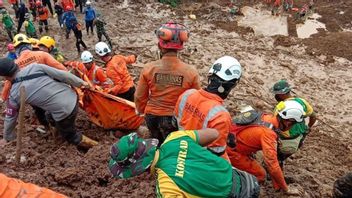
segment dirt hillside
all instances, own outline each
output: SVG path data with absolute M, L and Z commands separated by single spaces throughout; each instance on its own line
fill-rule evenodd
M 191 38 L 180 56 L 185 62 L 195 65 L 200 73 L 202 82 L 206 84 L 206 75 L 210 66 L 214 60 L 224 55 L 230 55 L 238 58 L 243 68 L 243 77 L 226 102 L 227 107 L 234 115 L 241 106 L 248 104 L 266 111 L 271 111 L 276 101 L 268 91 L 275 81 L 285 78 L 294 85 L 296 94 L 310 101 L 319 117 L 318 124 L 313 128 L 302 149 L 286 162 L 284 171 L 291 184 L 299 188 L 303 194 L 299 197 L 331 197 L 332 184 L 336 178 L 352 170 L 352 75 L 351 32 L 346 30 L 351 28 L 351 15 L 352 1 L 335 1 L 321 0 L 316 3 L 316 11 L 322 16 L 320 20 L 326 24 L 327 30 L 306 39 L 297 38 L 290 27 L 290 36 L 274 36 L 270 37 L 256 36 L 251 28 L 237 26 L 237 18 L 242 16 L 231 16 L 228 12 L 228 1 L 223 0 L 205 1 L 186 1 L 177 9 L 149 0 L 124 1 L 100 0 L 94 4 L 109 25 L 108 32 L 114 43 L 116 52 L 124 54 L 135 53 L 139 54 L 138 63 L 142 64 L 154 60 L 157 49 L 154 31 L 158 25 L 171 19 L 185 24 L 191 30 Z M 145 174 L 133 179 L 123 180 L 113 179 L 107 169 L 107 162 L 110 145 L 118 139 L 109 135 L 109 132 L 90 124 L 83 111 L 77 123 L 79 129 L 89 136 L 99 141 L 100 145 L 86 152 L 79 151 L 74 147 L 60 141 L 54 141 L 50 136 L 37 133 L 30 124 L 27 124 L 27 133 L 24 141 L 23 164 L 17 168 L 14 162 L 15 142 L 0 150 L 0 172 L 53 189 L 72 197 L 92 198 L 97 197 L 154 197 L 154 179 L 149 175 Z M 56 38 L 59 47 L 68 59 L 77 59 L 73 36 L 67 41 L 64 36 L 64 30 L 59 29 L 55 19 L 51 19 L 51 31 L 48 33 Z M 286 197 L 274 191 L 269 180 L 262 188 L 261 197 Z M 96 36 L 87 36 L 84 30 L 84 39 L 93 53 Z M 0 33 L 0 55 L 5 53 L 6 37 Z M 141 68 L 131 66 L 131 72 L 137 78 Z M 244 1 L 244 5 L 251 6 L 259 1 Z M 194 21 L 188 18 L 188 14 L 195 14 L 198 18 Z M 0 126 L 3 126 L 3 115 L 0 115 Z M 299 0 L 297 6 L 302 5 L 304 0 Z M 27 107 L 27 119 L 31 109 Z M 79 18 L 84 17 L 78 13 Z

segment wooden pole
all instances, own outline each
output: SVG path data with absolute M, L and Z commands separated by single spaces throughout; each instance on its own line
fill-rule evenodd
M 22 136 L 24 132 L 24 123 L 25 105 L 25 97 L 26 99 L 25 92 L 25 87 L 21 86 L 23 87 L 20 87 L 20 102 L 19 119 L 19 123 L 17 133 L 16 150 L 16 157 L 15 155 L 16 164 L 18 165 L 20 164 L 20 160 L 22 145 Z

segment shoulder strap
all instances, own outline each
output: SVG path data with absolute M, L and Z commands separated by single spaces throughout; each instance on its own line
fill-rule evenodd
M 34 74 L 29 75 L 16 78 L 12 81 L 12 85 L 13 84 L 20 82 L 29 80 L 43 76 L 47 75 L 44 73 L 36 73 Z

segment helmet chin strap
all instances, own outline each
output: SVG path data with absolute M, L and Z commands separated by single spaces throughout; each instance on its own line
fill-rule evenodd
M 219 96 L 223 99 L 226 99 L 232 89 L 224 88 L 227 86 L 223 86 L 223 82 L 219 79 L 216 77 L 210 77 L 208 81 L 208 86 L 204 89 L 207 91 L 211 93 L 215 94 Z
M 222 83 L 221 83 L 217 90 L 218 90 L 219 93 L 224 93 L 225 89 L 222 85 Z

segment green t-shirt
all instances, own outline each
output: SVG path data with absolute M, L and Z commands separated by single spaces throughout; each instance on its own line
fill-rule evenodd
M 198 144 L 198 131 L 178 131 L 170 134 L 157 152 L 158 158 L 155 167 L 158 176 L 157 183 L 157 193 L 158 197 L 184 196 L 185 197 L 228 197 L 231 192 L 233 182 L 232 181 L 232 167 L 227 161 L 213 154 L 206 149 Z
M 26 33 L 30 35 L 30 36 L 36 33 L 36 30 L 34 25 L 32 21 L 30 20 L 26 21 L 25 20 L 24 24 L 26 32 Z
M 2 23 L 4 24 L 5 28 L 10 29 L 12 28 L 14 23 L 9 14 L 3 14 L 2 19 Z

